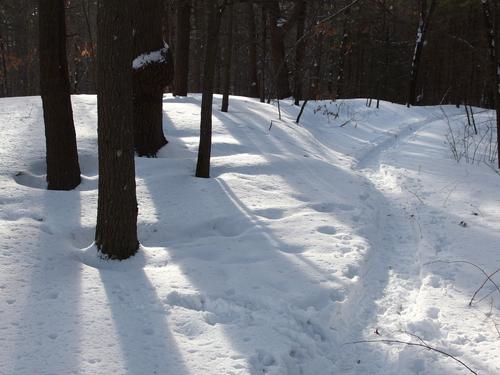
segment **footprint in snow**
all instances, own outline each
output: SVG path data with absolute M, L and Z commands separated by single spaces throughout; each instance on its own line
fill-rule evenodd
M 337 233 L 336 228 L 332 226 L 321 226 L 317 228 L 317 232 L 328 235 L 332 235 Z

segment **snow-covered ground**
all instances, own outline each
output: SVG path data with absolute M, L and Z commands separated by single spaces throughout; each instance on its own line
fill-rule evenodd
M 479 374 L 500 374 L 500 291 L 487 282 L 470 308 L 468 302 L 485 278 L 481 271 L 463 261 L 472 262 L 490 273 L 500 268 L 500 177 L 490 166 L 455 162 L 446 139 L 450 139 L 448 124 L 460 134 L 466 117 L 463 110 L 445 106 L 446 118 L 439 107 L 411 108 L 383 102 L 380 109 L 366 107 L 364 99 L 341 102 L 339 118 L 334 117 L 340 106 L 329 102 L 309 102 L 299 126 L 293 123 L 299 109 L 282 101 L 283 121 L 278 121 L 276 107 L 243 97 L 231 97 L 229 114 L 219 112 L 220 97 L 215 97 L 212 179 L 194 178 L 201 97 L 195 94 L 187 98 L 164 97 L 164 125 L 169 143 L 156 159 L 136 158 L 141 250 L 134 258 L 121 262 L 100 261 L 92 245 L 95 223 L 97 194 L 96 97 L 76 96 L 73 101 L 83 182 L 76 192 L 44 191 L 44 138 L 40 98 L 13 98 L 0 101 L 0 374 L 176 374 L 364 374 L 465 374 L 471 372 L 450 357 L 418 347 L 380 343 L 352 343 L 364 340 L 397 340 L 428 344 L 457 358 Z M 481 132 L 493 113 L 476 109 L 476 120 Z M 500 272 L 492 278 L 500 284 Z

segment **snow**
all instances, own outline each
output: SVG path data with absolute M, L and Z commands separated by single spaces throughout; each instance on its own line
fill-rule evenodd
M 0 374 L 385 374 L 468 374 L 464 366 L 440 354 L 415 347 L 353 341 L 391 339 L 418 342 L 405 331 L 456 357 L 481 374 L 500 374 L 499 316 L 500 296 L 488 282 L 469 308 L 468 303 L 485 276 L 470 264 L 451 261 L 469 261 L 491 273 L 500 267 L 500 176 L 483 163 L 455 162 L 446 139 L 449 129 L 440 107 L 406 107 L 381 101 L 381 109 L 367 108 L 364 100 L 309 102 L 298 126 L 293 122 L 299 110 L 289 101 L 282 101 L 283 121 L 278 121 L 276 107 L 247 98 L 231 96 L 230 113 L 219 112 L 221 96 L 214 100 L 212 179 L 194 178 L 201 97 L 195 94 L 185 98 L 164 97 L 164 125 L 169 142 L 156 159 L 136 158 L 140 249 L 136 256 L 120 263 L 100 259 L 93 244 L 97 198 L 96 97 L 83 95 L 72 97 L 83 181 L 74 192 L 45 191 L 43 119 L 39 97 L 1 99 L 0 203 Z M 462 129 L 467 118 L 463 109 L 443 107 L 452 127 Z M 494 121 L 493 112 L 475 109 L 477 125 L 484 126 Z
M 165 41 L 164 43 L 164 47 L 159 50 L 153 51 L 139 55 L 133 60 L 132 64 L 133 70 L 137 70 L 141 69 L 150 64 L 157 63 L 161 63 L 165 61 L 169 47 Z

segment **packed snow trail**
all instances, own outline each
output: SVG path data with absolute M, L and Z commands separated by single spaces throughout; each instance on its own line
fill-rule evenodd
M 327 114 L 339 105 L 328 102 L 309 103 L 299 127 L 294 121 L 299 109 L 287 101 L 282 102 L 283 120 L 278 122 L 276 108 L 248 98 L 231 97 L 229 114 L 219 112 L 220 96 L 214 100 L 212 179 L 194 179 L 201 95 L 183 98 L 164 97 L 164 125 L 170 144 L 161 150 L 157 159 L 136 158 L 140 253 L 124 263 L 100 260 L 92 245 L 97 197 L 96 102 L 93 96 L 73 96 L 83 183 L 75 192 L 51 192 L 44 190 L 44 145 L 40 98 L 3 98 L 0 122 L 5 125 L 0 153 L 0 346 L 0 373 L 13 374 L 339 374 L 466 374 L 454 361 L 414 348 L 349 343 L 360 340 L 395 337 L 409 339 L 400 331 L 409 331 L 463 359 L 482 374 L 500 373 L 498 342 L 492 321 L 498 317 L 498 299 L 493 300 L 488 320 L 483 313 L 485 304 L 464 310 L 474 286 L 482 282 L 481 276 L 458 265 L 435 267 L 429 261 L 454 258 L 500 265 L 499 253 L 486 251 L 499 243 L 500 205 L 497 196 L 500 179 L 489 169 L 458 166 L 448 159 L 439 108 L 411 108 L 382 102 L 381 109 L 367 108 L 361 100 L 342 101 L 339 119 L 334 121 Z M 448 107 L 449 116 L 461 117 L 459 112 Z M 479 206 L 479 217 L 466 211 Z M 456 223 L 467 220 L 467 230 Z

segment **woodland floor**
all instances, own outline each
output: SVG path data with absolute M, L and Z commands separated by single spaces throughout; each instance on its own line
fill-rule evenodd
M 469 302 L 486 277 L 468 261 L 490 273 L 500 268 L 500 174 L 482 161 L 490 158 L 487 143 L 494 112 L 475 109 L 479 136 L 471 136 L 463 107 L 406 107 L 381 101 L 380 109 L 366 107 L 365 100 L 309 102 L 299 126 L 294 121 L 299 109 L 289 101 L 281 102 L 282 120 L 278 120 L 277 107 L 242 97 L 231 97 L 229 114 L 220 112 L 220 96 L 215 97 L 212 172 L 211 179 L 196 179 L 194 173 L 198 143 L 201 96 L 164 97 L 164 128 L 169 142 L 156 159 L 136 158 L 140 251 L 133 259 L 117 263 L 101 260 L 92 244 L 96 213 L 97 191 L 96 97 L 73 96 L 74 111 L 83 181 L 75 192 L 45 191 L 43 116 L 39 97 L 0 99 L 0 371 L 0 375 L 62 374 L 201 374 L 360 374 L 365 375 L 416 374 L 466 374 L 471 372 L 450 357 L 414 346 L 352 342 L 387 339 L 422 343 L 418 338 L 460 360 L 479 374 L 500 374 L 500 291 L 487 282 L 470 307 Z M 450 143 L 455 144 L 461 163 L 453 159 Z M 493 279 L 500 285 L 500 272 Z

